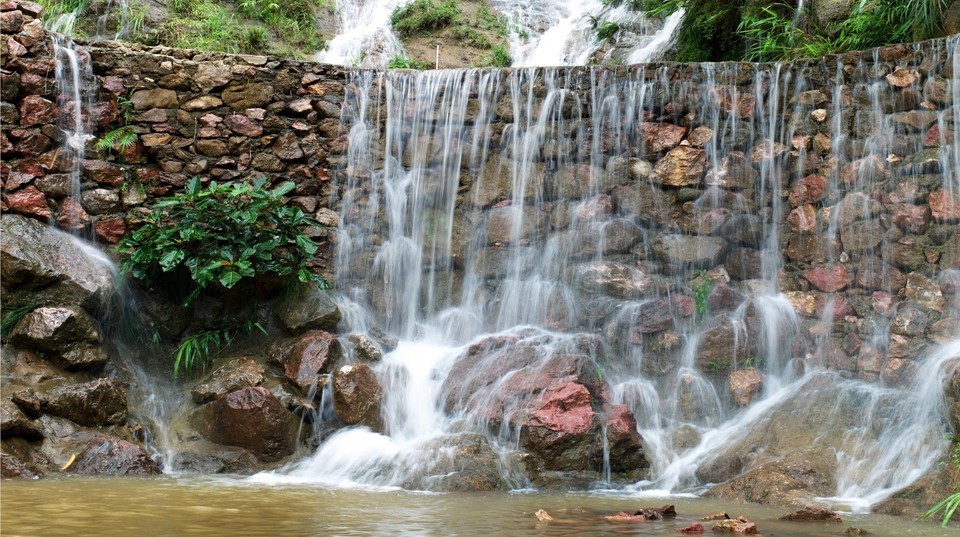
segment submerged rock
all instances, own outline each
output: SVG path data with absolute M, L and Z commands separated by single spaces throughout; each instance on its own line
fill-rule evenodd
M 807 506 L 788 514 L 780 516 L 778 520 L 797 521 L 826 521 L 840 523 L 842 522 L 840 515 L 833 511 L 828 509 L 819 507 Z
M 103 435 L 91 441 L 77 456 L 67 469 L 71 473 L 90 475 L 109 475 L 114 476 L 143 475 L 157 475 L 162 474 L 161 468 L 153 461 L 142 447 L 122 439 L 110 436 Z

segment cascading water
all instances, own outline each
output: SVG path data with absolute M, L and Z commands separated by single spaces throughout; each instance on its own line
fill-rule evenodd
M 781 293 L 785 268 L 809 261 L 831 266 L 859 256 L 862 278 L 889 277 L 890 249 L 874 250 L 875 202 L 868 194 L 891 182 L 902 190 L 921 183 L 932 168 L 943 170 L 943 190 L 957 192 L 958 117 L 958 81 L 951 78 L 952 106 L 940 106 L 931 122 L 940 126 L 934 159 L 917 160 L 928 151 L 907 117 L 891 114 L 890 82 L 873 61 L 822 68 L 812 65 L 640 67 L 631 70 L 573 69 L 475 70 L 414 73 L 351 72 L 342 121 L 350 130 L 349 150 L 340 183 L 337 285 L 351 330 L 380 327 L 403 340 L 375 369 L 389 393 L 382 412 L 384 434 L 352 427 L 330 436 L 312 458 L 258 479 L 433 488 L 422 478 L 450 461 L 452 435 L 481 435 L 493 447 L 509 488 L 529 484 L 513 455 L 524 440 L 512 417 L 525 403 L 514 394 L 562 356 L 586 360 L 610 387 L 609 402 L 628 406 L 636 416 L 652 472 L 629 490 L 698 491 L 765 456 L 790 458 L 799 449 L 816 450 L 836 488 L 833 501 L 863 510 L 927 472 L 945 449 L 941 385 L 958 364 L 960 343 L 953 341 L 921 353 L 927 357 L 906 366 L 901 326 L 892 332 L 890 316 L 872 315 L 859 351 L 859 380 L 849 379 L 850 367 L 837 362 L 831 327 L 854 318 L 845 297 L 828 293 L 801 318 L 803 293 Z M 813 216 L 828 223 L 818 232 L 785 236 L 785 222 L 801 227 L 793 214 L 815 208 L 789 189 L 822 179 L 826 208 Z M 732 370 L 763 379 L 763 390 L 744 401 L 730 399 L 711 372 Z M 704 158 L 705 182 L 685 183 L 662 166 L 665 150 Z M 611 458 L 604 425 L 604 458 L 596 469 L 601 486 L 609 486 Z M 870 368 L 878 353 L 889 354 L 901 373 Z M 957 69 L 959 38 L 929 54 L 946 55 Z M 722 269 L 715 269 L 725 240 L 735 244 Z M 815 255 L 795 248 L 791 241 L 813 239 Z M 884 285 L 861 284 L 875 289 L 873 300 L 884 300 Z M 681 117 L 684 128 L 663 122 Z M 811 175 L 811 165 L 830 173 Z
M 395 10 L 407 4 L 412 0 L 337 0 L 336 10 L 339 20 L 338 33 L 316 57 L 319 62 L 360 67 L 385 67 L 392 57 L 402 50 L 402 45 L 391 29 L 390 18 Z

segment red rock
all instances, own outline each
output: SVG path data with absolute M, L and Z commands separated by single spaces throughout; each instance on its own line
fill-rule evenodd
M 912 233 L 919 234 L 925 233 L 929 225 L 931 216 L 931 212 L 929 207 L 924 205 L 900 204 L 896 206 L 893 217 L 894 223 L 900 227 Z
M 330 372 L 335 363 L 342 355 L 341 346 L 335 337 L 329 333 L 321 330 L 313 330 L 303 334 L 288 347 L 282 348 L 274 353 L 274 359 L 282 365 L 285 377 L 302 390 L 308 390 L 317 380 L 318 374 Z
M 263 133 L 263 129 L 249 118 L 244 115 L 230 115 L 223 119 L 223 124 L 234 133 L 244 136 L 253 137 L 258 137 Z
M 34 157 L 38 156 L 49 149 L 52 145 L 51 140 L 46 136 L 34 130 L 23 132 L 23 136 L 13 145 L 13 150 L 27 157 Z M 16 130 L 11 132 L 11 136 L 15 136 Z
M 758 532 L 755 524 L 750 522 L 743 517 L 739 517 L 736 519 L 723 520 L 713 525 L 713 532 L 744 534 L 757 534 Z
M 925 134 L 923 140 L 924 147 L 938 147 L 945 144 L 947 139 L 952 139 L 954 133 L 947 131 L 945 135 L 941 130 L 939 124 L 934 124 Z
M 824 198 L 827 181 L 826 177 L 818 175 L 809 175 L 793 183 L 789 197 L 789 200 L 792 205 L 797 206 L 808 204 L 813 204 Z
M 89 475 L 157 475 L 162 474 L 162 470 L 150 457 L 142 447 L 122 439 L 105 435 L 101 435 L 89 442 L 68 468 L 68 472 Z
M 591 405 L 591 397 L 588 390 L 582 385 L 574 383 L 568 383 L 549 389 L 541 396 L 537 409 L 531 413 L 527 425 L 541 426 L 563 434 L 583 434 L 590 431 L 595 414 Z
M 626 471 L 643 466 L 645 462 L 642 437 L 637 430 L 637 422 L 631 410 L 625 405 L 617 405 L 609 409 L 606 424 L 607 443 L 611 468 L 612 472 Z
M 354 364 L 339 368 L 333 376 L 334 406 L 336 413 L 340 420 L 349 425 L 365 425 L 374 430 L 382 430 L 382 421 L 380 415 L 380 402 L 383 396 L 383 390 L 372 369 L 366 364 Z
M 124 82 L 122 78 L 113 76 L 107 76 L 100 79 L 100 89 L 115 96 L 123 94 L 126 90 Z
M 70 172 L 76 159 L 64 148 L 59 147 L 44 153 L 37 158 L 38 164 L 45 170 L 49 172 Z
M 54 123 L 57 119 L 59 115 L 59 109 L 56 104 L 44 98 L 37 95 L 29 95 L 21 101 L 19 109 L 20 117 L 20 126 L 25 127 L 39 124 Z
M 806 279 L 818 289 L 825 292 L 837 292 L 849 286 L 853 281 L 853 276 L 841 265 L 829 265 L 809 269 L 803 272 L 803 277 Z
M 717 106 L 728 116 L 735 115 L 740 118 L 744 118 L 748 119 L 753 117 L 756 104 L 756 98 L 749 92 L 743 92 L 731 87 L 718 86 L 710 91 L 710 100 Z
M 734 371 L 729 375 L 728 380 L 731 393 L 735 403 L 739 406 L 748 406 L 754 396 L 762 390 L 764 382 L 764 378 L 761 372 L 754 367 L 750 367 L 745 369 Z
M 260 460 L 268 462 L 278 460 L 293 453 L 296 443 L 295 438 L 296 430 L 294 416 L 264 387 L 247 387 L 230 393 L 205 406 L 202 411 L 203 422 L 200 429 L 208 439 L 215 443 L 245 448 Z
M 895 313 L 895 297 L 889 293 L 879 291 L 875 291 L 871 296 L 871 305 L 875 312 L 883 316 L 889 316 Z
M 3 202 L 11 212 L 44 219 L 49 219 L 52 214 L 47 204 L 46 197 L 35 186 L 31 185 L 23 189 L 2 196 Z
M 89 216 L 78 201 L 72 197 L 66 197 L 60 208 L 60 214 L 57 219 L 57 223 L 59 227 L 67 231 L 76 232 L 85 228 L 90 221 Z
M 610 217 L 613 212 L 613 201 L 611 196 L 607 195 L 599 195 L 586 200 L 577 210 L 577 216 L 580 221 L 593 221 L 604 220 Z
M 695 523 L 683 527 L 679 530 L 681 533 L 694 534 L 704 533 L 704 527 L 699 523 Z
M 21 57 L 27 55 L 28 51 L 26 47 L 15 38 L 13 37 L 7 37 L 7 48 L 6 55 L 12 58 L 16 58 Z
M 80 163 L 82 168 L 88 178 L 98 183 L 117 187 L 123 184 L 125 177 L 125 172 L 123 168 L 111 164 L 102 160 L 85 160 Z
M 814 233 L 818 230 L 817 221 L 817 209 L 811 204 L 804 204 L 792 210 L 788 217 L 788 222 L 793 232 L 798 233 Z
M 646 516 L 639 514 L 632 515 L 625 512 L 620 512 L 613 515 L 609 515 L 604 517 L 607 522 L 616 523 L 632 523 L 643 522 L 647 520 Z
M 829 315 L 836 321 L 854 313 L 853 309 L 842 295 L 820 295 L 816 297 L 814 307 L 817 315 L 822 317 L 829 306 Z
M 688 146 L 678 146 L 669 152 L 655 164 L 651 178 L 654 182 L 664 185 L 678 187 L 699 185 L 705 170 L 706 162 L 706 151 Z
M 941 189 L 934 192 L 929 195 L 929 203 L 932 217 L 937 220 L 943 221 L 954 222 L 960 221 L 960 192 L 953 192 L 952 194 L 946 190 Z
M 638 128 L 638 135 L 646 154 L 657 153 L 677 147 L 683 139 L 687 132 L 687 128 L 668 123 L 641 122 Z
M 126 224 L 123 218 L 109 218 L 100 220 L 93 224 L 97 237 L 111 244 L 118 242 L 123 236 L 127 230 Z

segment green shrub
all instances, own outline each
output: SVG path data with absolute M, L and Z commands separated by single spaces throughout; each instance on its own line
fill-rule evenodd
M 27 315 L 36 309 L 41 305 L 39 301 L 28 301 L 24 303 L 12 306 L 8 306 L 0 317 L 0 338 L 5 340 L 16 325 Z
M 597 39 L 601 41 L 612 41 L 616 35 L 620 30 L 620 26 L 618 23 L 610 21 L 606 21 L 601 23 L 596 27 L 595 32 Z
M 512 63 L 512 58 L 506 46 L 501 44 L 499 44 L 492 47 L 491 55 L 488 60 L 488 65 L 496 67 L 509 67 Z
M 960 506 L 960 484 L 958 484 L 954 492 L 945 498 L 920 517 L 922 519 L 927 519 L 940 514 L 941 522 L 941 527 L 946 527 Z M 960 470 L 960 438 L 955 434 L 950 436 L 951 444 L 950 459 L 954 467 Z
M 414 59 L 404 55 L 396 55 L 389 60 L 387 67 L 390 69 L 410 69 L 425 70 L 430 69 L 434 66 L 428 62 Z
M 197 370 L 204 371 L 218 354 L 230 346 L 238 333 L 242 332 L 250 334 L 255 328 L 264 334 L 268 334 L 260 323 L 251 319 L 239 324 L 228 322 L 219 327 L 199 332 L 185 338 L 174 352 L 173 377 L 177 378 L 181 372 L 188 374 Z
M 442 0 L 438 3 L 431 0 L 414 0 L 414 2 L 395 10 L 391 16 L 391 24 L 394 30 L 401 36 L 408 37 L 444 28 L 454 23 L 460 15 L 460 9 L 454 0 Z
M 148 285 L 156 285 L 164 274 L 185 271 L 189 274 L 188 289 L 182 305 L 187 306 L 206 288 L 212 284 L 229 289 L 245 278 L 252 278 L 258 275 L 295 276 L 302 281 L 317 281 L 326 287 L 326 282 L 307 268 L 306 263 L 317 252 L 318 246 L 301 231 L 303 226 L 320 224 L 304 215 L 301 209 L 284 205 L 282 197 L 294 188 L 294 183 L 284 183 L 272 190 L 266 189 L 266 180 L 262 179 L 253 184 L 240 182 L 215 183 L 202 187 L 199 179 L 195 177 L 188 181 L 184 192 L 153 204 L 153 211 L 140 228 L 122 238 L 117 249 L 124 256 L 120 267 Z

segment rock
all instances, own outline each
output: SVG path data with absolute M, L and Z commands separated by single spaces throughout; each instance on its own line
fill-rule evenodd
M 730 391 L 736 405 L 743 407 L 748 406 L 754 397 L 762 390 L 764 383 L 764 378 L 761 372 L 752 366 L 746 369 L 734 371 L 729 375 L 728 380 Z
M 637 429 L 637 422 L 633 413 L 626 405 L 616 405 L 609 409 L 605 421 L 606 438 L 607 442 L 611 472 L 628 472 L 648 466 L 645 456 L 642 438 Z
M 231 68 L 220 61 L 206 61 L 204 62 L 199 62 L 196 73 L 193 76 L 193 80 L 203 92 L 208 93 L 212 90 L 223 86 L 232 80 L 232 75 Z
M 212 442 L 224 445 L 241 447 L 248 450 L 259 460 L 265 462 L 273 462 L 293 453 L 296 445 L 296 419 L 265 387 L 247 387 L 230 393 L 203 407 L 201 431 Z
M 764 140 L 757 144 L 753 149 L 751 153 L 751 161 L 755 164 L 760 164 L 774 161 L 789 152 L 789 148 L 784 144 L 770 140 Z
M 228 106 L 236 110 L 240 110 L 248 108 L 265 107 L 272 101 L 275 93 L 272 86 L 268 84 L 259 82 L 249 82 L 241 85 L 230 85 L 222 92 L 221 97 L 224 103 Z
M 642 302 L 637 306 L 632 325 L 636 334 L 649 334 L 662 332 L 673 328 L 675 313 L 671 304 L 667 299 L 655 299 Z M 639 335 L 634 338 L 639 340 Z
M 40 307 L 25 316 L 16 326 L 10 335 L 11 341 L 19 345 L 37 350 L 63 353 L 78 343 L 100 344 L 101 336 L 96 321 L 80 308 L 75 306 L 66 307 Z
M 263 129 L 246 116 L 244 115 L 235 115 L 237 114 L 225 117 L 222 124 L 233 132 L 240 135 L 250 137 L 258 137 L 263 133 Z
M 889 120 L 895 125 L 899 125 L 912 128 L 913 131 L 918 132 L 926 130 L 937 121 L 938 113 L 930 110 L 912 110 L 907 112 L 895 113 L 888 116 Z
M 843 265 L 834 265 L 830 266 L 821 266 L 803 271 L 803 277 L 806 279 L 818 289 L 825 292 L 831 293 L 839 291 L 849 286 L 853 281 L 853 276 Z
M 879 213 L 882 208 L 880 203 L 867 196 L 861 192 L 853 192 L 846 195 L 834 209 L 837 213 L 837 221 L 842 228 L 861 220 L 867 220 Z
M 12 401 L 4 398 L 0 403 L 0 433 L 4 438 L 15 437 L 25 438 L 31 440 L 39 439 L 43 437 L 43 433 L 41 425 L 25 415 L 18 405 Z
M 493 450 L 486 436 L 476 433 L 461 433 L 441 436 L 433 439 L 418 447 L 412 459 L 406 463 L 412 467 L 414 476 L 404 483 L 404 488 L 442 492 L 475 492 L 503 490 L 507 487 L 501 476 L 499 455 Z
M 655 281 L 653 277 L 639 269 L 610 261 L 595 261 L 590 263 L 576 266 L 573 273 L 573 279 L 581 285 L 584 290 L 601 293 L 620 298 L 629 299 L 640 297 L 653 290 Z
M 128 441 L 112 436 L 102 435 L 93 440 L 79 453 L 74 461 L 67 469 L 71 473 L 90 475 L 130 476 L 161 475 L 163 470 L 152 460 L 143 448 Z
M 759 174 L 752 166 L 749 160 L 739 151 L 733 151 L 722 158 L 718 167 L 707 172 L 705 180 L 707 185 L 738 190 L 752 188 Z
M 747 347 L 743 335 L 739 333 L 742 329 L 729 320 L 724 314 L 717 319 L 717 324 L 703 333 L 700 339 L 697 351 L 697 363 L 701 371 L 708 371 L 722 369 L 734 363 L 739 359 L 745 358 Z
M 11 212 L 42 219 L 49 219 L 52 215 L 47 203 L 45 195 L 34 186 L 30 186 L 13 192 L 1 195 L 3 203 Z
M 20 126 L 27 127 L 40 124 L 55 123 L 60 113 L 59 107 L 54 103 L 38 95 L 28 95 L 22 99 L 19 106 Z
M 925 276 L 916 272 L 907 275 L 905 293 L 907 298 L 912 300 L 919 305 L 925 308 L 942 313 L 946 307 L 946 300 L 944 297 L 939 285 Z
M 805 204 L 795 208 L 789 213 L 788 220 L 791 230 L 796 233 L 816 233 L 818 229 L 816 208 L 811 204 Z
M 797 521 L 827 521 L 841 523 L 842 519 L 838 514 L 828 509 L 819 507 L 807 506 L 788 514 L 778 517 L 778 520 Z
M 649 185 L 639 188 L 635 186 L 617 186 L 611 191 L 615 210 L 621 214 L 636 218 L 647 224 L 661 226 L 669 225 L 679 213 L 679 208 L 676 204 L 675 199 L 653 185 Z
M 507 206 L 503 207 L 495 207 L 487 211 L 487 243 L 491 245 L 507 244 L 514 240 L 519 240 L 531 236 L 539 230 L 545 230 L 546 214 L 534 207 L 518 207 Z M 518 229 L 517 237 L 511 236 L 516 222 Z
M 698 523 L 692 523 L 679 529 L 680 533 L 691 534 L 697 534 L 704 533 L 704 528 L 702 524 Z
M 679 146 L 669 152 L 655 164 L 651 177 L 652 181 L 661 185 L 677 187 L 696 186 L 701 183 L 706 164 L 706 151 L 688 146 Z
M 78 232 L 84 229 L 90 223 L 90 217 L 78 201 L 72 197 L 66 197 L 61 205 L 60 215 L 57 219 L 57 225 L 62 229 L 73 232 Z
M 706 496 L 730 502 L 749 502 L 780 505 L 802 502 L 812 495 L 822 495 L 831 493 L 830 481 L 818 471 L 806 463 L 797 461 L 785 461 L 761 465 L 741 475 L 714 487 L 707 492 Z
M 16 457 L 5 452 L 0 452 L 0 477 L 7 479 L 35 479 L 38 477 L 27 467 L 25 463 Z
M 902 88 L 907 87 L 917 82 L 919 79 L 918 73 L 898 65 L 892 73 L 886 75 L 886 79 L 891 86 L 898 88 Z
M 95 215 L 118 212 L 120 208 L 120 199 L 119 194 L 116 190 L 108 189 L 94 189 L 82 192 L 81 201 L 83 208 L 89 213 Z
M 714 524 L 712 528 L 714 532 L 719 533 L 752 534 L 757 534 L 758 532 L 755 524 L 748 521 L 743 517 L 739 517 L 736 519 L 722 520 Z
M 647 517 L 642 514 L 629 514 L 625 512 L 620 512 L 613 515 L 604 516 L 604 518 L 607 522 L 616 523 L 635 523 L 647 521 Z
M 179 102 L 176 91 L 167 89 L 153 89 L 149 90 L 139 90 L 134 92 L 130 99 L 131 104 L 135 110 L 164 109 L 171 109 L 179 107 Z
M 895 334 L 906 336 L 919 336 L 925 333 L 927 328 L 930 323 L 930 315 L 927 311 L 912 303 L 908 303 L 905 307 L 899 308 L 890 326 L 891 331 Z
M 353 333 L 348 336 L 349 341 L 353 344 L 355 358 L 361 361 L 372 363 L 379 362 L 383 356 L 383 351 L 373 338 L 365 334 Z
M 383 390 L 376 376 L 370 367 L 364 364 L 342 366 L 333 373 L 334 406 L 337 416 L 345 423 L 349 425 L 364 425 L 376 431 L 382 430 L 382 420 L 380 414 L 380 401 L 383 396 Z
M 756 248 L 760 247 L 763 229 L 763 224 L 758 216 L 751 214 L 735 214 L 726 219 L 720 229 L 720 235 L 733 244 Z
M 82 384 L 72 384 L 60 386 L 43 395 L 44 400 L 42 407 L 45 413 L 65 418 L 78 424 L 93 427 L 108 425 L 123 425 L 127 419 L 127 402 L 126 389 L 120 381 L 111 379 L 98 379 Z
M 194 402 L 200 404 L 214 400 L 236 390 L 260 385 L 264 379 L 265 367 L 247 357 L 240 357 L 232 360 L 215 370 L 201 383 L 191 390 L 191 395 Z
M 216 108 L 223 104 L 223 100 L 211 95 L 202 95 L 183 104 L 180 108 L 187 111 L 204 111 Z
M 941 189 L 933 192 L 929 196 L 929 204 L 932 216 L 935 220 L 949 222 L 960 222 L 960 193 L 955 192 L 951 195 L 947 190 Z
M 540 461 L 545 469 L 552 470 L 585 470 L 592 469 L 590 463 L 597 446 L 593 445 L 598 441 L 592 434 L 598 419 L 592 408 L 590 392 L 583 385 L 572 383 L 568 383 L 548 388 L 532 406 L 532 411 L 523 424 L 520 435 L 520 445 Z
M 341 319 L 341 312 L 334 302 L 330 299 L 326 291 L 322 290 L 317 283 L 296 284 L 274 304 L 273 310 L 280 318 L 286 327 L 294 333 L 313 328 L 331 331 L 335 331 Z
M 119 242 L 122 237 L 126 234 L 127 230 L 126 224 L 123 218 L 103 218 L 96 221 L 94 225 L 94 230 L 98 238 L 109 244 L 113 244 Z
M 717 264 L 721 255 L 726 247 L 726 243 L 722 238 L 705 236 L 693 236 L 674 234 L 662 234 L 653 240 L 652 247 L 654 252 L 663 262 L 679 266 L 711 267 Z
M 884 235 L 884 229 L 882 224 L 876 220 L 854 222 L 848 226 L 841 228 L 840 233 L 840 238 L 844 249 L 853 252 L 858 252 L 872 250 L 882 242 Z
M 272 359 L 283 366 L 284 375 L 291 383 L 305 393 L 317 383 L 318 375 L 331 372 L 333 368 L 342 357 L 342 349 L 340 344 L 334 336 L 327 332 L 319 330 L 313 330 L 305 333 L 288 345 L 280 348 L 274 353 Z
M 823 199 L 825 195 L 827 182 L 826 177 L 818 175 L 809 175 L 800 179 L 793 183 L 789 196 L 789 201 L 792 205 L 797 206 L 808 204 L 814 204 Z
M 678 146 L 687 132 L 687 128 L 667 123 L 663 123 L 641 122 L 638 127 L 638 137 L 641 142 L 644 149 L 644 154 L 655 154 Z

